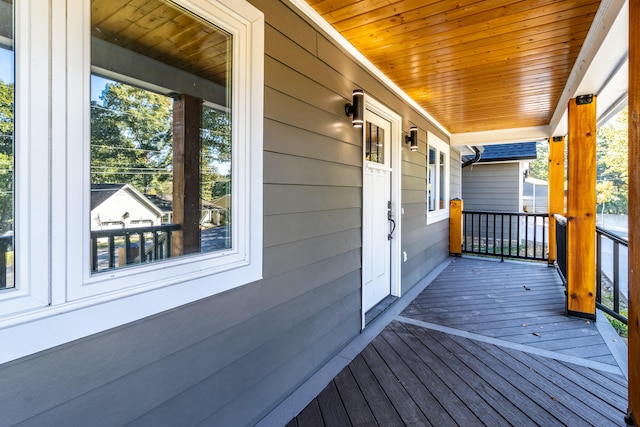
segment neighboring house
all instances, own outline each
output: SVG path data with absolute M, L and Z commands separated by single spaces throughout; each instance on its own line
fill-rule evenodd
M 524 179 L 523 190 L 523 204 L 526 212 L 535 213 L 548 213 L 548 182 L 539 179 L 528 177 Z
M 145 194 L 145 198 L 146 197 L 160 209 L 162 214 L 161 221 L 162 224 L 172 223 L 172 202 L 170 196 L 164 196 L 149 194 Z
M 162 210 L 148 198 L 129 184 L 91 184 L 91 230 L 100 230 L 118 228 L 140 227 L 160 225 L 163 214 Z
M 215 202 L 208 202 L 200 199 L 201 216 L 200 219 L 200 224 L 204 226 L 218 226 L 223 224 L 225 213 L 228 208 L 221 206 Z M 171 223 L 173 219 L 172 197 L 168 195 L 161 196 L 148 194 L 144 195 L 157 206 L 162 211 L 162 224 Z
M 464 202 L 464 209 L 470 211 L 515 212 L 523 212 L 524 208 L 523 197 L 523 187 L 529 161 L 536 159 L 536 142 L 525 142 L 521 143 L 489 145 L 484 146 L 479 160 L 462 169 L 462 198 Z M 469 155 L 463 160 L 470 160 Z

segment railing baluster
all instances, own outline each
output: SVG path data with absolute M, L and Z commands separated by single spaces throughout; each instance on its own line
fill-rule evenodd
M 140 263 L 142 263 L 146 262 L 146 250 L 145 237 L 143 232 L 139 232 L 139 247 L 140 259 Z
M 602 236 L 600 233 L 596 233 L 596 303 L 602 303 L 602 241 Z
M 548 216 L 543 216 L 542 219 L 543 228 L 542 233 L 542 240 L 541 255 L 541 259 L 546 260 L 544 259 L 548 259 L 548 253 L 545 248 L 546 248 L 546 238 L 548 227 Z
M 497 248 L 496 239 L 496 233 L 497 235 L 496 228 L 496 214 L 493 214 L 493 253 L 495 256 L 496 252 L 496 246 Z
M 614 241 L 613 244 L 613 276 L 614 274 L 613 283 L 613 299 L 614 311 L 618 313 L 620 312 L 620 295 L 619 272 L 619 243 Z
M 109 260 L 108 259 L 109 268 L 114 268 L 115 266 L 115 243 L 114 236 L 110 234 L 108 242 Z
M 489 226 L 489 215 L 487 214 L 485 214 L 485 223 L 484 234 L 485 250 L 485 254 L 488 254 L 489 244 L 488 238 L 489 236 L 488 232 Z

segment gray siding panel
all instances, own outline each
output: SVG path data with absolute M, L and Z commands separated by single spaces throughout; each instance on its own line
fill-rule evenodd
M 451 199 L 462 198 L 462 177 L 461 156 L 459 152 L 451 148 L 450 157 L 450 195 Z
M 519 174 L 519 163 L 505 163 L 501 164 L 476 164 L 463 169 L 462 180 L 462 196 L 465 210 L 504 212 L 518 212 L 522 210 L 520 203 L 520 181 L 524 178 Z
M 433 132 L 446 141 L 447 137 L 366 71 L 284 1 L 249 0 L 265 13 L 264 225 L 263 280 L 96 335 L 0 366 L 0 400 L 3 404 L 0 424 L 51 425 L 194 425 L 238 426 L 256 422 L 360 333 L 361 285 L 362 139 L 343 112 L 353 89 L 359 86 L 402 116 L 404 133 L 413 125 L 419 126 L 419 152 L 412 152 L 402 144 L 402 245 L 409 258 L 402 266 L 402 291 L 406 292 L 448 256 L 448 221 L 426 226 L 426 130 Z M 454 165 L 459 160 L 452 151 L 452 197 L 459 173 Z

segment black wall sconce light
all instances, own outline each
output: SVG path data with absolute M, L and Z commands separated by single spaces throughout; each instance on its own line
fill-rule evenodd
M 354 127 L 358 128 L 362 128 L 364 122 L 363 118 L 364 106 L 364 94 L 363 90 L 359 89 L 355 89 L 352 94 L 353 98 L 353 104 L 349 103 L 345 104 L 345 112 L 347 116 L 352 116 L 352 123 Z
M 409 144 L 411 152 L 412 151 L 418 151 L 418 130 L 416 126 L 412 126 L 410 129 L 410 135 L 406 136 L 405 137 L 405 143 Z

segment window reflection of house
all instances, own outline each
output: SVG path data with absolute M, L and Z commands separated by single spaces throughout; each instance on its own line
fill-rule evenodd
M 129 184 L 91 184 L 91 230 L 101 230 L 115 228 L 124 228 L 160 225 L 163 214 L 162 210 L 148 198 Z

